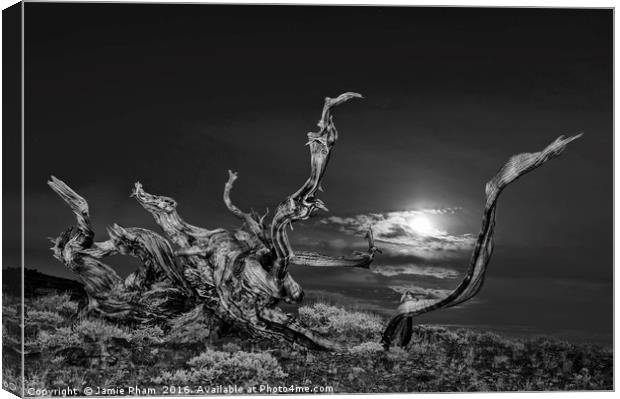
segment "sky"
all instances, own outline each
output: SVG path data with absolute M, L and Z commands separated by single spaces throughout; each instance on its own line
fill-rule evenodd
M 324 97 L 355 90 L 366 97 L 337 107 L 333 117 L 340 134 L 325 177 L 321 197 L 330 210 L 296 226 L 290 237 L 294 248 L 342 256 L 366 246 L 360 232 L 371 223 L 383 252 L 369 270 L 290 267 L 294 277 L 305 289 L 309 302 L 317 299 L 389 315 L 396 307 L 402 290 L 412 290 L 430 298 L 444 295 L 459 283 L 481 222 L 485 183 L 512 154 L 540 150 L 558 136 L 585 132 L 584 137 L 570 145 L 565 154 L 510 186 L 499 199 L 495 250 L 483 290 L 470 303 L 419 317 L 418 322 L 489 329 L 511 335 L 549 334 L 567 339 L 611 344 L 613 303 L 612 190 L 612 14 L 611 10 L 442 8 L 80 4 L 25 4 L 25 265 L 47 273 L 71 278 L 71 273 L 52 257 L 47 238 L 56 236 L 74 222 L 68 207 L 45 185 L 52 173 L 88 199 L 97 239 L 105 240 L 105 227 L 113 223 L 158 229 L 151 216 L 128 197 L 134 181 L 141 181 L 147 191 L 176 198 L 180 215 L 194 225 L 233 228 L 240 224 L 226 209 L 221 197 L 229 168 L 239 173 L 231 197 L 241 209 L 272 209 L 302 184 L 309 172 L 306 132 L 315 131 Z M 129 274 L 138 261 L 117 256 L 108 260 L 121 275 Z M 19 240 L 5 237 L 10 248 L 19 248 Z

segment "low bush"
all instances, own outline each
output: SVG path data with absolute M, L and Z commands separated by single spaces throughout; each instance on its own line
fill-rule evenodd
M 384 327 L 384 321 L 377 315 L 371 313 L 348 310 L 342 307 L 333 306 L 322 302 L 318 302 L 308 306 L 303 306 L 298 309 L 300 321 L 314 330 L 327 335 L 352 342 L 361 342 L 371 340 L 378 340 Z
M 165 330 L 156 325 L 122 326 L 96 318 L 78 319 L 78 306 L 65 295 L 50 295 L 26 301 L 25 388 L 53 388 L 94 386 L 199 385 L 249 385 L 266 384 L 279 385 L 332 386 L 335 393 L 409 392 L 583 390 L 613 390 L 613 353 L 611 349 L 592 345 L 579 345 L 551 338 L 521 340 L 504 338 L 495 334 L 464 329 L 450 329 L 437 326 L 414 326 L 411 343 L 405 348 L 391 348 L 386 351 L 379 343 L 384 322 L 379 316 L 321 303 L 299 307 L 299 317 L 302 323 L 328 337 L 347 345 L 350 349 L 342 354 L 314 351 L 292 344 L 231 336 L 218 341 L 209 339 L 211 324 L 206 314 L 198 309 L 180 317 L 173 328 Z M 19 338 L 19 302 L 5 296 L 3 306 L 5 320 L 3 331 L 3 361 L 7 364 L 19 362 L 19 353 L 10 350 Z M 6 367 L 2 377 L 19 385 L 18 375 Z
M 152 379 L 153 383 L 164 385 L 186 385 L 190 384 L 197 385 L 230 385 L 253 386 L 261 384 L 271 384 L 287 376 L 283 371 L 275 358 L 268 353 L 250 353 L 242 351 L 232 352 L 224 352 L 208 349 L 198 356 L 191 359 L 187 362 L 189 369 L 171 372 L 167 371 L 162 372 L 160 376 Z

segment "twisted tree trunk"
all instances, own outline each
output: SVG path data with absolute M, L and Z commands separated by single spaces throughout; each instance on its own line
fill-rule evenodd
M 216 322 L 235 326 L 252 335 L 274 339 L 285 339 L 311 348 L 329 350 L 345 350 L 341 345 L 321 337 L 302 325 L 292 315 L 284 313 L 277 305 L 281 301 L 298 304 L 303 298 L 303 290 L 288 272 L 289 264 L 324 267 L 368 267 L 380 251 L 375 245 L 371 228 L 367 231 L 368 251 L 337 258 L 309 252 L 294 253 L 287 236 L 287 228 L 297 221 L 308 219 L 318 209 L 328 210 L 317 196 L 333 147 L 339 137 L 331 116 L 332 108 L 354 98 L 362 98 L 358 93 L 345 93 L 334 99 L 326 98 L 317 133 L 307 133 L 311 159 L 311 173 L 303 186 L 279 204 L 273 217 L 267 224 L 268 212 L 263 215 L 240 210 L 231 200 L 231 190 L 238 175 L 230 171 L 223 196 L 227 208 L 244 223 L 238 230 L 208 229 L 191 225 L 178 215 L 176 202 L 171 198 L 147 193 L 139 182 L 135 184 L 132 194 L 143 208 L 152 214 L 166 236 L 141 228 L 125 228 L 115 224 L 108 229 L 109 238 L 105 241 L 95 242 L 87 201 L 60 180 L 52 176 L 48 184 L 71 208 L 76 216 L 77 223 L 52 241 L 54 256 L 72 270 L 84 285 L 88 298 L 87 313 L 125 323 L 145 323 L 154 322 L 171 325 L 205 313 Z M 411 318 L 424 312 L 458 304 L 473 297 L 481 287 L 486 267 L 491 255 L 495 205 L 500 191 L 515 179 L 561 153 L 566 144 L 579 136 L 566 139 L 560 138 L 541 152 L 513 157 L 487 185 L 487 203 L 484 214 L 482 230 L 472 256 L 471 266 L 462 283 L 444 300 L 430 303 L 415 300 L 412 295 L 405 294 L 400 307 L 384 333 L 383 342 L 387 346 L 393 343 L 406 344 L 411 337 Z M 140 258 L 142 266 L 123 280 L 101 259 L 116 253 Z

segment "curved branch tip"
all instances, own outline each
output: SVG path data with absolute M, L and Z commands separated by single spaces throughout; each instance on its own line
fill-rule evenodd
M 229 169 L 228 171 L 229 177 L 228 183 L 233 183 L 238 177 L 238 176 L 237 172 L 233 172 L 233 171 Z

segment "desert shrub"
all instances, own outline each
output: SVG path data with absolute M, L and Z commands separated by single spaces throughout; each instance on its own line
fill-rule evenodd
M 8 347 L 14 349 L 21 347 L 21 304 L 18 298 L 3 293 L 2 300 L 2 342 L 4 347 Z
M 211 385 L 217 384 L 226 385 L 233 384 L 250 386 L 267 383 L 287 377 L 274 357 L 267 353 L 254 353 L 239 351 L 232 353 L 216 351 L 208 349 L 198 356 L 190 359 L 187 363 L 189 370 L 177 370 L 173 372 L 162 372 L 158 377 L 151 379 L 155 384 L 174 385 L 200 384 Z
M 129 337 L 128 339 L 131 344 L 137 347 L 142 347 L 150 345 L 159 344 L 163 342 L 165 335 L 163 330 L 158 326 L 141 326 L 136 329 L 129 332 Z
M 71 316 L 77 314 L 78 310 L 78 303 L 71 300 L 69 294 L 64 293 L 62 294 L 52 294 L 36 298 L 32 300 L 30 306 L 35 310 L 53 312 L 65 316 Z
M 36 351 L 45 350 L 48 346 L 52 346 L 56 347 L 66 345 L 72 345 L 76 343 L 77 338 L 71 336 L 73 333 L 69 327 L 72 323 L 73 318 L 77 312 L 78 306 L 76 302 L 71 301 L 68 294 L 52 294 L 32 299 L 26 302 L 24 323 L 25 327 L 24 332 L 26 340 L 25 344 L 27 351 Z
M 63 316 L 55 312 L 51 311 L 28 310 L 25 316 L 25 321 L 26 329 L 32 328 L 37 329 L 54 329 L 61 326 L 65 320 Z
M 21 303 L 20 298 L 16 297 L 3 293 L 2 296 L 2 311 L 3 317 L 14 317 L 19 318 L 21 314 Z
M 26 335 L 26 387 L 45 388 L 88 385 L 133 386 L 149 381 L 169 385 L 248 385 L 264 383 L 279 384 L 287 383 L 331 385 L 337 393 L 351 392 L 466 391 L 587 390 L 613 389 L 613 350 L 592 345 L 579 345 L 544 337 L 525 340 L 509 339 L 491 333 L 424 325 L 415 326 L 411 343 L 404 349 L 392 347 L 386 352 L 378 342 L 383 324 L 378 316 L 320 303 L 300 308 L 299 312 L 302 322 L 335 340 L 346 341 L 348 353 L 326 353 L 280 342 L 254 340 L 248 337 L 230 336 L 219 340 L 219 349 L 209 348 L 210 316 L 199 308 L 173 320 L 173 327 L 164 331 L 156 326 L 121 326 L 99 319 L 75 321 L 73 307 L 62 294 L 25 300 L 26 324 L 31 333 Z M 3 328 L 4 344 L 3 359 L 7 364 L 19 362 L 19 356 L 9 356 L 8 346 L 15 332 L 17 340 L 21 337 L 19 302 L 3 302 Z M 20 380 L 6 367 L 2 372 L 6 381 Z
M 61 327 L 52 332 L 44 331 L 39 332 L 36 340 L 29 341 L 32 347 L 37 347 L 41 350 L 59 348 L 65 348 L 79 346 L 82 341 L 78 335 L 69 327 Z
M 392 347 L 387 351 L 386 352 L 387 358 L 394 361 L 403 361 L 407 360 L 410 356 L 410 352 L 403 348 L 399 347 Z
M 365 342 L 349 349 L 349 352 L 353 354 L 371 354 L 376 352 L 380 352 L 384 350 L 383 346 L 379 342 L 375 342 L 369 341 L 371 342 Z
M 170 322 L 171 328 L 167 333 L 165 337 L 166 342 L 174 346 L 180 346 L 200 347 L 201 350 L 204 349 L 205 343 L 209 342 L 209 337 L 211 336 L 213 328 L 212 323 L 212 315 L 200 305 L 192 310 L 175 318 Z
M 211 333 L 210 328 L 211 327 L 197 320 L 196 322 L 187 323 L 178 328 L 174 328 L 166 335 L 165 340 L 170 343 L 175 345 L 182 344 L 192 344 L 203 345 L 208 342 Z
M 73 331 L 83 340 L 87 342 L 99 342 L 104 343 L 109 341 L 114 338 L 127 340 L 131 337 L 129 333 L 117 326 L 111 323 L 98 319 L 89 319 L 85 320 L 82 320 L 73 327 Z
M 221 348 L 223 350 L 221 351 L 233 353 L 237 352 L 241 350 L 241 347 L 236 343 L 232 342 L 228 342 L 224 344 L 223 344 Z
M 426 341 L 417 341 L 409 344 L 408 351 L 415 357 L 422 357 L 427 356 L 434 355 L 438 349 L 435 345 L 433 345 Z
M 89 371 L 84 369 L 76 368 L 59 367 L 59 364 L 52 364 L 50 368 L 42 374 L 47 376 L 46 377 L 44 385 L 38 387 L 35 385 L 36 381 L 31 381 L 32 385 L 27 385 L 28 387 L 43 388 L 48 389 L 52 388 L 62 389 L 66 387 L 71 387 L 80 389 L 89 383 L 84 379 L 88 376 Z
M 161 351 L 164 346 L 165 338 L 165 332 L 158 326 L 141 326 L 136 329 L 128 329 L 127 348 L 129 353 L 127 358 L 134 364 L 140 364 L 151 365 L 157 362 L 161 355 Z M 121 374 L 117 373 L 115 378 L 120 378 Z
M 299 319 L 309 327 L 319 332 L 329 335 L 335 339 L 344 338 L 350 341 L 352 340 L 361 341 L 377 340 L 383 329 L 383 320 L 377 315 L 365 312 L 353 311 L 347 309 L 318 302 L 310 306 L 304 306 L 299 308 Z

